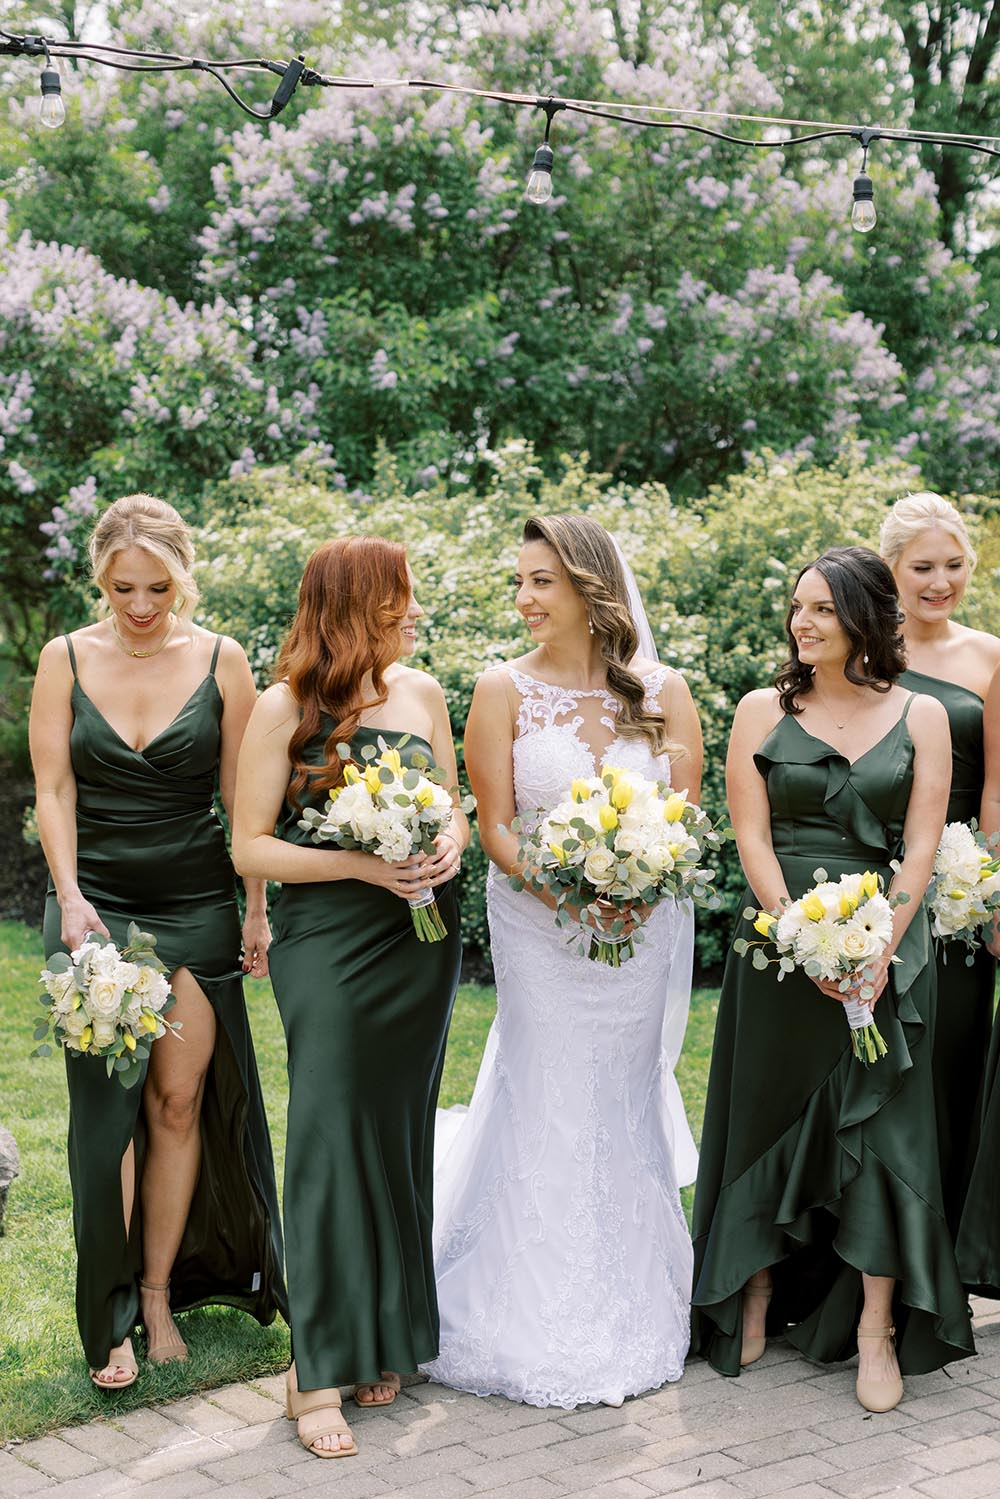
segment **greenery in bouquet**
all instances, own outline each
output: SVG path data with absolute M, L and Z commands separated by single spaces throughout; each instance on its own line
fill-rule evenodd
M 54 1043 L 77 1056 L 105 1057 L 109 1077 L 113 1074 L 126 1089 L 138 1083 L 153 1042 L 170 1030 L 178 1038 L 182 1026 L 164 1018 L 176 1001 L 170 990 L 164 965 L 155 954 L 156 938 L 131 921 L 128 928 L 126 946 L 120 950 L 113 943 L 88 933 L 82 945 L 70 954 L 61 951 L 48 957 L 39 978 L 40 998 L 47 1013 L 34 1029 L 35 1057 L 51 1056 L 50 1032 Z
M 812 978 L 834 982 L 845 998 L 844 1005 L 854 1056 L 867 1066 L 887 1055 L 887 1047 L 876 1025 L 871 1001 L 875 998 L 871 963 L 884 953 L 892 936 L 894 907 L 910 901 L 907 893 L 886 896 L 880 875 L 871 871 L 844 874 L 836 881 L 828 880 L 825 869 L 816 869 L 813 874 L 818 883 L 794 901 L 786 900 L 776 912 L 749 907 L 742 913 L 764 940 L 759 943 L 740 938 L 734 942 L 734 951 L 741 956 L 750 955 L 755 968 L 764 971 L 774 962 L 778 967 L 778 982 L 798 967 Z
M 688 897 L 710 910 L 721 904 L 712 884 L 714 870 L 701 866 L 705 854 L 718 851 L 728 833 L 715 826 L 701 808 L 687 801 L 686 794 L 622 769 L 608 767 L 598 776 L 573 780 L 568 797 L 547 812 L 540 809 L 530 828 L 516 818 L 511 829 L 517 833 L 522 874 L 509 876 L 513 889 L 549 890 L 556 902 L 556 924 L 575 928 L 586 911 L 599 927 L 590 935 L 589 958 L 617 967 L 632 957 L 649 909 L 666 899 Z
M 404 735 L 393 748 L 379 735 L 376 746 L 366 745 L 361 751 L 361 764 L 354 759 L 349 744 L 338 744 L 337 751 L 344 763 L 343 783 L 333 788 L 322 812 L 306 806 L 299 821 L 299 827 L 310 832 L 314 842 L 333 842 L 343 849 L 371 853 L 388 863 L 400 863 L 418 852 L 432 858 L 436 853 L 435 838 L 449 825 L 453 812 L 452 795 L 443 787 L 444 773 L 418 751 L 412 752 L 406 765 L 400 753 L 410 738 Z M 448 934 L 431 890 L 408 902 L 418 941 L 439 941 Z
M 935 857 L 931 880 L 924 898 L 931 920 L 932 935 L 943 943 L 946 957 L 948 943 L 961 940 L 966 947 L 965 963 L 972 966 L 975 952 L 981 944 L 983 929 L 992 922 L 1000 907 L 1000 858 L 997 851 L 997 835 L 987 838 L 973 820 L 971 824 L 956 821 L 946 825 Z

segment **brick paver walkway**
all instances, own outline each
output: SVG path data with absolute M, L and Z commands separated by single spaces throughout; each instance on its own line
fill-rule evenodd
M 702 1361 L 691 1362 L 682 1381 L 613 1409 L 601 1407 L 567 1413 L 463 1395 L 427 1383 L 408 1386 L 389 1411 L 349 1413 L 361 1454 L 339 1462 L 319 1461 L 305 1453 L 283 1416 L 281 1376 L 72 1429 L 0 1451 L 0 1499 L 42 1494 L 47 1499 L 86 1499 L 138 1495 L 143 1499 L 274 1499 L 302 1492 L 341 1499 L 466 1499 L 493 1494 L 503 1499 L 644 1499 L 665 1494 L 703 1499 L 869 1499 L 885 1494 L 908 1499 L 985 1499 L 1000 1495 L 1000 1304 L 975 1302 L 979 1357 L 909 1381 L 903 1405 L 885 1416 L 867 1416 L 853 1399 L 853 1369 L 817 1370 L 780 1341 L 740 1380 L 723 1380 Z

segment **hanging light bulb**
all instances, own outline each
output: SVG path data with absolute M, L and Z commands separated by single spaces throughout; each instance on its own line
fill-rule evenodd
M 549 142 L 549 138 L 553 115 L 560 110 L 567 108 L 565 104 L 552 98 L 536 100 L 537 106 L 546 113 L 546 125 L 543 141 L 536 150 L 525 191 L 525 198 L 534 204 L 543 205 L 552 198 L 552 169 L 554 162 L 554 154 Z
M 868 233 L 876 226 L 877 214 L 873 200 L 874 196 L 872 178 L 863 170 L 853 181 L 853 203 L 851 218 L 853 228 L 860 233 Z
M 62 125 L 65 119 L 65 109 L 61 93 L 61 80 L 59 72 L 49 64 L 42 72 L 40 77 L 41 101 L 39 116 L 42 125 L 51 129 L 55 129 Z M 47 59 L 48 64 L 52 61 Z
M 525 196 L 530 202 L 541 205 L 549 201 L 552 195 L 552 168 L 554 161 L 554 154 L 550 146 L 544 143 L 537 148 L 527 181 Z

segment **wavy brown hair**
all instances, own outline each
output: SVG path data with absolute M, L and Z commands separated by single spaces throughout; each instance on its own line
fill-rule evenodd
M 350 741 L 363 714 L 387 701 L 384 672 L 399 657 L 401 624 L 412 592 L 403 545 L 372 536 L 352 536 L 326 542 L 308 559 L 300 586 L 298 608 L 275 665 L 274 679 L 285 682 L 301 709 L 301 717 L 287 748 L 292 766 L 288 797 L 296 804 L 306 787 L 312 793 L 329 790 L 340 781 L 344 769 L 336 744 Z M 307 764 L 302 755 L 307 744 L 319 734 L 324 713 L 335 720 L 324 745 L 325 762 L 320 768 Z M 371 696 L 363 697 L 363 682 L 370 672 Z
M 849 640 L 849 654 L 844 666 L 844 677 L 853 684 L 866 686 L 883 693 L 889 691 L 895 680 L 906 668 L 903 639 L 900 630 L 902 620 L 895 581 L 887 563 L 869 548 L 850 546 L 830 549 L 801 569 L 796 579 L 795 589 L 806 572 L 816 569 L 828 584 L 837 618 Z M 813 690 L 813 667 L 800 661 L 797 643 L 791 629 L 793 615 L 791 605 L 784 621 L 790 656 L 778 672 L 775 682 L 782 711 L 795 715 L 801 713 L 804 705 L 798 700 Z
M 616 730 L 622 737 L 645 738 L 654 753 L 677 753 L 683 748 L 668 741 L 666 720 L 662 712 L 647 709 L 645 684 L 630 665 L 639 643 L 629 606 L 625 576 L 612 539 L 605 529 L 585 515 L 564 514 L 530 517 L 523 528 L 523 543 L 542 541 L 556 553 L 571 582 L 586 603 L 594 635 L 599 641 L 609 689 L 620 705 L 616 715 Z

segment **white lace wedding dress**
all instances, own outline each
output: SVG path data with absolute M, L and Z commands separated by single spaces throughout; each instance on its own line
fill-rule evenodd
M 584 1403 L 613 1402 L 680 1377 L 688 1345 L 692 1252 L 677 1185 L 694 1180 L 697 1158 L 672 1071 L 683 1039 L 690 997 L 693 921 L 690 909 L 666 902 L 652 914 L 634 958 L 618 969 L 588 961 L 544 905 L 527 892 L 516 893 L 491 865 L 487 900 L 498 1004 L 469 1111 L 440 1111 L 435 1191 L 435 1262 L 441 1318 L 440 1355 L 424 1371 L 434 1380 L 467 1391 L 568 1409 Z M 670 762 L 653 756 L 645 740 L 614 738 L 616 700 L 603 693 L 556 689 L 504 665 L 521 698 L 513 759 L 518 814 L 550 807 L 566 793 L 573 777 L 596 774 L 598 765 L 619 765 L 651 777 L 666 778 Z M 669 668 L 662 667 L 644 677 L 650 699 L 659 691 Z

